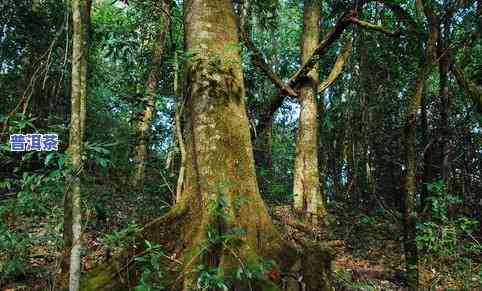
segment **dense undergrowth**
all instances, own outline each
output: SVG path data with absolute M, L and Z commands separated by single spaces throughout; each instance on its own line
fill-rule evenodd
M 35 152 L 21 157 L 21 161 L 2 144 L 3 167 L 9 167 L 11 163 L 20 163 L 22 168 L 13 168 L 14 175 L 0 184 L 3 195 L 0 204 L 0 286 L 6 286 L 12 290 L 48 290 L 55 284 L 54 280 L 58 267 L 58 254 L 62 248 L 63 198 L 65 187 L 65 175 L 69 170 L 65 163 L 65 153 L 45 153 Z M 88 270 L 100 262 L 114 255 L 139 228 L 145 223 L 167 212 L 171 204 L 174 175 L 162 166 L 165 160 L 153 161 L 160 168 L 149 168 L 144 192 L 128 191 L 123 178 L 126 174 L 111 158 L 111 144 L 91 143 L 87 147 L 83 181 L 86 186 L 83 195 L 85 218 L 84 243 L 85 247 L 84 270 Z M 341 241 L 335 261 L 334 278 L 336 290 L 396 290 L 403 287 L 403 258 L 401 250 L 401 238 L 400 213 L 396 209 L 383 207 L 383 202 L 377 209 L 368 213 L 353 207 L 348 201 L 328 204 L 330 214 L 327 225 L 318 239 L 329 241 Z M 430 186 L 435 194 L 431 199 L 425 216 L 419 219 L 417 240 L 420 256 L 421 284 L 429 290 L 476 290 L 481 287 L 482 277 L 481 259 L 482 253 L 479 223 L 458 211 L 462 196 L 445 192 L 445 187 L 438 182 Z M 169 290 L 162 284 L 164 275 L 168 272 L 162 262 L 168 254 L 163 253 L 162 247 L 146 241 L 146 248 L 150 250 L 135 260 L 145 268 L 136 290 Z M 219 275 L 215 270 L 207 269 L 200 265 L 195 268 L 200 274 L 198 285 L 207 290 L 227 290 L 229 277 Z M 268 271 L 270 262 L 239 270 L 232 278 L 247 280 L 259 278 Z M 15 131 L 25 130 L 29 122 L 18 122 Z M 224 237 L 212 240 L 219 243 L 228 238 Z M 275 208 L 280 205 L 270 204 Z

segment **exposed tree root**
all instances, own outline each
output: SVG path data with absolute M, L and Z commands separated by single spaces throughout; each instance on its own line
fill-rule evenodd
M 184 222 L 183 216 L 186 214 L 187 207 L 183 204 L 179 204 L 164 216 L 154 220 L 146 225 L 137 233 L 127 240 L 130 244 L 126 248 L 117 253 L 113 258 L 95 268 L 84 276 L 81 286 L 81 290 L 128 290 L 136 286 L 137 282 L 142 271 L 139 265 L 134 259 L 146 254 L 151 250 L 146 248 L 145 241 L 147 241 L 167 247 L 171 245 L 179 235 L 177 227 Z M 168 264 L 173 262 L 174 257 L 170 260 L 166 260 Z
M 331 261 L 332 257 L 325 247 L 314 243 L 305 241 L 297 245 L 281 239 L 283 247 L 270 254 L 261 254 L 251 246 L 242 235 L 231 234 L 225 220 L 217 218 L 214 214 L 209 217 L 211 221 L 208 225 L 216 225 L 217 234 L 224 239 L 218 241 L 213 237 L 212 228 L 198 227 L 195 235 L 192 235 L 190 240 L 186 240 L 186 233 L 192 233 L 193 218 L 190 207 L 183 203 L 179 203 L 168 214 L 147 224 L 144 228 L 129 239 L 130 244 L 110 260 L 93 269 L 83 279 L 82 290 L 131 290 L 136 286 L 142 273 L 142 266 L 135 258 L 148 254 L 152 250 L 146 247 L 144 241 L 161 245 L 165 254 L 162 264 L 168 270 L 164 284 L 169 286 L 168 290 L 196 290 L 198 275 L 197 267 L 201 265 L 215 267 L 219 276 L 227 277 L 230 290 L 258 290 L 262 291 L 285 290 L 291 291 L 312 290 L 331 290 Z M 249 280 L 245 277 L 238 277 L 231 275 L 237 272 L 249 272 L 254 266 L 258 266 L 272 259 L 276 263 L 268 267 L 261 273 Z

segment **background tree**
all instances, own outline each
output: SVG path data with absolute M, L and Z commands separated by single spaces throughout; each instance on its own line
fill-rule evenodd
M 155 42 L 152 60 L 150 66 L 147 78 L 147 83 L 145 92 L 141 102 L 143 108 L 141 112 L 135 116 L 136 124 L 136 132 L 134 138 L 136 143 L 132 152 L 132 160 L 134 164 L 134 168 L 130 177 L 130 184 L 133 188 L 142 190 L 145 178 L 145 167 L 147 162 L 148 156 L 149 139 L 148 138 L 154 114 L 156 110 L 156 89 L 161 78 L 160 71 L 164 57 L 165 40 L 170 28 L 170 16 L 169 12 L 170 8 L 168 1 L 161 1 L 160 8 L 160 21 L 158 37 Z

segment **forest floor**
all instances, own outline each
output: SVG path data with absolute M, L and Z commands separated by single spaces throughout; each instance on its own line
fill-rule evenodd
M 391 243 L 384 249 L 369 249 L 364 250 L 371 259 L 367 259 L 361 256 L 357 256 L 346 242 L 342 240 L 332 240 L 336 255 L 334 263 L 336 290 L 403 290 L 401 280 L 395 276 L 398 272 L 400 254 L 396 244 Z M 44 280 L 47 278 L 53 278 L 53 274 L 57 268 L 57 260 L 56 255 L 48 245 L 39 245 L 31 250 L 32 254 L 29 261 L 29 267 L 32 271 L 19 278 L 18 282 L 10 284 L 0 290 L 5 291 L 25 290 L 40 291 L 49 290 L 53 283 L 53 279 Z M 83 260 L 83 270 L 88 271 L 108 257 L 111 250 L 114 246 L 110 243 L 123 234 L 114 231 L 110 236 L 101 235 L 105 226 L 100 229 L 89 228 L 84 234 L 84 243 L 86 254 Z M 126 213 L 118 212 L 119 216 L 112 220 L 108 227 L 113 231 L 117 222 L 125 219 Z M 48 220 L 40 224 L 35 231 L 39 236 L 48 231 Z M 296 232 L 296 229 L 288 229 L 289 232 Z M 131 207 L 126 204 L 126 209 Z
M 365 237 L 361 237 L 362 241 L 355 251 L 354 249 L 356 241 L 349 238 L 357 234 L 361 231 L 360 226 L 352 221 L 348 224 L 340 223 L 335 221 L 348 221 L 346 220 L 338 220 L 336 212 L 331 211 L 330 216 L 331 225 L 329 226 L 330 230 L 314 230 L 315 234 L 315 240 L 319 240 L 327 245 L 332 249 L 335 256 L 333 263 L 335 290 L 405 290 L 403 286 L 403 280 L 397 275 L 401 272 L 400 245 L 397 241 L 383 236 L 379 229 L 373 229 L 365 233 Z M 299 229 L 295 224 L 288 221 L 296 220 L 289 206 L 284 206 L 275 208 L 276 217 L 282 217 L 283 222 L 277 222 L 278 226 L 283 229 L 287 237 L 298 236 L 306 236 L 306 232 Z M 378 238 L 373 237 L 374 233 L 381 234 L 379 244 L 372 243 Z
M 390 218 L 391 213 L 384 216 L 363 214 L 332 208 L 330 212 L 327 230 L 317 231 L 315 239 L 326 242 L 333 248 L 336 254 L 333 265 L 334 272 L 335 290 L 405 290 L 402 277 L 403 271 L 400 238 L 401 228 L 396 222 L 397 217 Z M 131 197 L 131 202 L 95 211 L 86 215 L 87 219 L 84 236 L 85 255 L 83 261 L 83 270 L 90 271 L 94 266 L 108 257 L 120 239 L 146 222 L 166 211 L 167 206 L 160 210 L 147 211 L 147 205 L 157 205 L 164 198 L 160 197 L 155 199 L 139 196 Z M 16 278 L 14 283 L 3 286 L 0 290 L 5 291 L 28 290 L 36 291 L 52 290 L 54 275 L 58 265 L 57 251 L 52 240 L 37 244 L 29 250 L 28 272 Z M 432 264 L 421 269 L 421 283 L 426 287 L 421 290 L 461 290 L 447 274 L 435 266 L 441 266 Z M 275 218 L 275 221 L 286 237 L 297 235 L 302 236 L 307 235 Z M 35 232 L 37 236 L 51 232 L 54 222 L 44 220 L 29 231 Z M 289 206 L 271 207 L 276 216 L 289 220 L 294 218 Z M 141 200 L 145 207 L 139 208 Z M 57 226 L 53 231 L 61 232 Z M 122 198 L 118 201 L 127 201 Z M 142 209 L 142 214 L 137 213 Z
M 401 219 L 396 212 L 388 211 L 381 213 L 366 214 L 352 209 L 348 210 L 334 207 L 330 209 L 326 228 L 315 234 L 315 239 L 324 243 L 334 250 L 335 256 L 333 264 L 334 290 L 356 290 L 365 291 L 388 290 L 408 290 L 404 285 L 404 280 L 403 276 L 405 267 L 401 235 L 403 231 L 399 223 Z M 462 256 L 454 254 L 447 257 L 440 258 L 421 252 L 419 256 L 419 265 L 421 290 L 439 291 L 446 290 L 465 290 L 469 291 L 482 290 L 482 270 L 480 258 L 473 261 L 467 260 Z M 276 223 L 290 236 L 297 232 L 300 237 L 307 234 L 293 226 L 297 223 L 289 223 L 296 219 L 289 206 L 275 207 L 276 218 L 283 217 L 283 221 Z

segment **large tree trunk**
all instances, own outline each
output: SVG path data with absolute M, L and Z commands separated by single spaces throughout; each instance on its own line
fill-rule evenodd
M 161 1 L 162 10 L 160 18 L 160 26 L 158 35 L 155 46 L 148 76 L 144 99 L 143 100 L 143 110 L 140 114 L 136 127 L 136 132 L 134 138 L 136 139 L 136 143 L 132 152 L 132 160 L 134 164 L 133 170 L 129 179 L 130 186 L 135 189 L 142 190 L 144 185 L 145 175 L 145 170 L 148 157 L 148 138 L 152 121 L 155 113 L 155 98 L 157 90 L 157 85 L 160 78 L 160 73 L 163 61 L 165 39 L 169 29 L 170 22 L 167 13 L 169 10 L 169 3 L 165 0 Z
M 219 276 L 225 276 L 230 290 L 280 290 L 273 282 L 275 278 L 264 276 L 254 281 L 244 278 L 239 281 L 233 273 L 241 268 L 244 273 L 249 266 L 258 264 L 267 259 L 274 259 L 280 268 L 286 270 L 298 259 L 291 245 L 284 241 L 274 226 L 259 193 L 256 178 L 248 120 L 245 108 L 245 96 L 238 44 L 236 21 L 231 0 L 187 0 L 185 4 L 185 36 L 187 53 L 195 54 L 186 64 L 185 113 L 185 133 L 186 159 L 184 183 L 181 199 L 167 215 L 150 223 L 136 235 L 136 241 L 114 261 L 100 267 L 87 276 L 84 290 L 122 290 L 134 286 L 139 277 L 138 266 L 132 257 L 149 252 L 142 247 L 144 239 L 162 244 L 166 254 L 172 255 L 165 265 L 173 261 L 178 262 L 176 271 L 178 279 L 169 285 L 169 290 L 196 290 L 195 282 L 199 275 L 197 268 L 201 264 L 210 269 L 216 269 Z M 312 279 L 310 290 L 329 290 L 328 265 L 323 264 L 316 267 L 317 276 L 305 276 Z
M 318 117 L 317 94 L 319 79 L 318 67 L 315 67 L 303 81 L 300 87 L 299 98 L 301 107 L 295 160 L 293 190 L 295 210 L 303 214 L 306 220 L 315 224 L 321 222 L 326 213 L 322 197 L 320 186 L 318 159 Z M 302 56 L 301 58 L 303 63 L 308 59 L 318 44 L 320 32 L 320 2 L 316 0 L 305 0 L 304 7 L 304 29 L 302 43 Z

